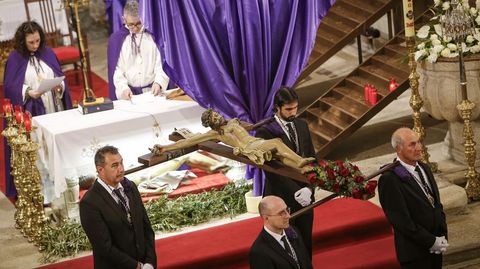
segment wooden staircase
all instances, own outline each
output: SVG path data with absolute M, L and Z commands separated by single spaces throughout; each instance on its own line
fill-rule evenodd
M 390 11 L 394 6 L 396 1 L 392 0 L 336 0 L 335 4 L 332 6 L 318 27 L 315 44 L 306 67 L 302 72 L 297 81 L 301 81 L 344 47 L 356 38 L 360 42 L 360 36 L 372 24 L 386 14 L 388 14 L 389 20 L 391 15 Z M 361 60 L 361 50 L 359 50 L 359 57 Z M 391 30 L 388 34 L 392 37 Z
M 409 73 L 409 68 L 406 57 L 407 53 L 407 49 L 403 37 L 397 36 L 389 42 L 375 54 L 318 99 L 303 112 L 300 116 L 307 121 L 318 157 L 323 157 L 331 151 L 341 140 L 354 132 L 401 94 L 409 87 L 408 79 Z M 372 106 L 366 103 L 364 96 L 364 85 L 371 84 L 377 88 L 378 92 L 378 102 Z M 391 78 L 395 79 L 399 86 L 392 93 L 388 89 L 388 83 Z
M 318 158 L 323 158 L 340 142 L 358 129 L 406 90 L 409 86 L 409 70 L 407 52 L 403 31 L 389 41 L 373 55 L 304 110 L 300 115 L 308 123 Z M 310 57 L 309 64 L 303 73 L 304 77 L 308 76 L 307 72 L 311 72 L 333 55 L 344 46 L 347 38 L 351 41 L 359 32 L 360 25 L 366 26 L 385 14 L 392 6 L 393 1 L 381 0 L 356 1 L 352 0 L 338 0 L 319 26 L 315 48 Z M 373 107 L 365 101 L 364 88 L 365 84 L 373 84 L 378 91 L 377 102 Z M 416 28 L 421 27 L 429 18 L 426 14 L 416 20 Z M 388 90 L 389 80 L 393 78 L 399 85 L 392 93 Z M 345 34 L 334 41 L 335 35 L 341 32 Z M 367 10 L 375 11 L 378 13 L 368 13 Z M 332 25 L 340 26 L 334 30 Z M 357 23 L 363 18 L 364 22 Z M 348 27 L 352 27 L 348 34 Z

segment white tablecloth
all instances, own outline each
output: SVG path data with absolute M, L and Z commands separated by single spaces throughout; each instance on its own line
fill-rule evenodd
M 95 174 L 94 155 L 97 149 L 108 144 L 118 148 L 123 157 L 125 170 L 139 165 L 137 161 L 138 157 L 148 153 L 148 148 L 157 143 L 165 144 L 170 143 L 167 136 L 176 128 L 188 128 L 194 132 L 202 132 L 206 130 L 201 124 L 200 120 L 201 114 L 204 110 L 196 102 L 166 100 L 162 98 L 155 98 L 154 102 L 142 104 L 132 104 L 127 101 L 114 101 L 115 109 L 113 110 L 84 115 L 75 109 L 39 116 L 33 118 L 33 125 L 37 127 L 33 134 L 33 139 L 39 142 L 40 146 L 39 155 L 39 161 L 45 189 L 51 182 L 52 196 L 59 197 L 67 188 L 67 182 L 78 182 L 78 177 L 84 175 Z M 47 201 L 55 197 L 49 197 L 49 192 L 45 193 Z M 154 127 L 157 122 L 160 128 Z

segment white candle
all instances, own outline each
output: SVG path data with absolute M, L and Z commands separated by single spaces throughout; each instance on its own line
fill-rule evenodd
M 414 37 L 415 35 L 414 23 L 413 6 L 413 0 L 403 0 L 403 8 L 404 18 L 405 32 L 405 36 L 408 37 Z

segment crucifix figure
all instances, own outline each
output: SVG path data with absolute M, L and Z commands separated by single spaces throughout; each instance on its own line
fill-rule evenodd
M 251 126 L 244 126 L 239 120 L 235 118 L 228 121 L 223 118 L 220 114 L 208 108 L 202 115 L 202 125 L 212 129 L 204 134 L 197 134 L 185 139 L 182 139 L 172 144 L 166 145 L 162 145 L 156 144 L 151 150 L 156 156 L 166 151 L 176 150 L 190 147 L 209 140 L 216 140 L 232 147 L 234 154 L 245 156 L 257 165 L 263 165 L 264 161 L 269 161 L 273 158 L 287 166 L 295 169 L 301 172 L 307 172 L 310 167 L 305 165 L 313 162 L 316 158 L 303 158 L 295 153 L 278 138 L 265 140 L 265 139 L 253 137 L 248 132 Z

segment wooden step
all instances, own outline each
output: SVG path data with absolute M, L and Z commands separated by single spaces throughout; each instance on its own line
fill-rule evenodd
M 332 28 L 338 29 L 345 33 L 348 33 L 352 31 L 352 29 L 358 26 L 358 24 L 354 21 L 342 16 L 339 16 L 333 13 L 328 13 L 323 19 L 319 27 L 323 27 L 323 25 L 327 25 Z
M 359 12 L 354 11 L 348 8 L 348 6 L 342 5 L 341 6 L 341 2 L 338 2 L 333 5 L 329 11 L 329 13 L 331 12 L 338 16 L 352 20 L 358 24 L 364 21 L 368 18 L 368 14 L 363 14 Z
M 367 0 L 362 0 L 361 3 L 362 4 L 359 4 L 359 0 L 341 0 L 346 3 L 347 3 L 352 6 L 355 6 L 367 12 L 372 13 L 379 9 L 387 3 L 389 2 L 387 1 Z
M 340 86 L 341 87 L 335 87 L 333 90 L 361 104 L 367 105 L 365 102 L 365 97 L 364 92 L 355 87 L 356 88 L 352 88 Z
M 326 39 L 327 40 L 334 44 L 338 43 L 339 39 L 341 39 L 343 35 L 337 34 L 334 33 L 324 27 L 319 27 L 316 36 L 317 34 L 317 40 L 320 38 Z
M 319 107 L 314 107 L 316 108 L 311 108 L 307 109 L 307 112 L 311 114 L 317 118 L 319 122 L 319 124 L 322 124 L 322 121 L 328 122 L 330 124 L 341 130 L 342 130 L 349 126 L 355 119 L 348 115 L 332 107 L 328 109 L 321 108 Z
M 335 7 L 336 7 L 335 11 L 339 11 L 342 16 L 348 17 L 360 23 L 361 22 L 366 20 L 373 14 L 368 12 L 367 12 L 357 6 L 361 6 L 359 5 L 350 5 L 346 2 L 343 0 L 337 0 L 337 1 L 334 6 Z
M 311 127 L 314 127 L 310 129 L 311 134 L 315 135 L 322 140 L 326 141 L 330 141 L 338 134 L 332 131 L 327 128 L 322 128 L 322 126 L 320 125 L 316 125 Z
M 398 43 L 394 43 L 392 44 L 388 44 L 385 46 L 385 50 L 386 49 L 401 55 L 407 55 L 408 53 L 408 51 L 405 44 Z
M 358 88 L 355 90 L 361 90 L 363 91 L 365 85 L 370 84 L 371 84 L 377 88 L 378 92 L 379 93 L 381 97 L 388 95 L 389 91 L 385 88 L 388 86 L 388 82 L 384 82 L 380 83 L 371 79 L 361 76 L 348 76 L 350 77 L 346 78 L 346 82 L 349 87 L 353 87 L 354 86 Z
M 388 85 L 388 83 L 391 78 L 396 78 L 394 79 L 398 80 L 405 74 L 399 74 L 394 72 L 390 72 L 390 71 L 385 69 L 385 66 L 381 65 L 373 64 L 370 61 L 369 64 L 363 65 L 359 67 L 359 73 L 363 75 L 363 71 L 367 72 L 370 76 L 374 76 L 378 78 L 379 80 L 384 81 L 385 85 Z
M 333 33 L 337 36 L 343 37 L 351 31 L 351 28 L 347 27 L 348 28 L 342 27 L 340 27 L 336 24 L 329 24 L 324 22 L 326 21 L 322 21 L 321 23 L 322 27 L 321 28 L 328 32 Z M 320 27 L 319 28 L 320 30 Z
M 329 94 L 320 98 L 320 101 L 331 106 L 356 119 L 363 115 L 368 109 L 368 106 L 360 104 L 342 95 L 340 96 L 334 94 L 334 92 L 329 92 Z
M 377 54 L 373 55 L 371 59 L 374 61 L 385 64 L 392 68 L 396 69 L 398 71 L 409 74 L 409 71 L 408 60 L 404 55 L 400 56 L 400 55 L 388 50 L 384 50 L 385 54 Z

